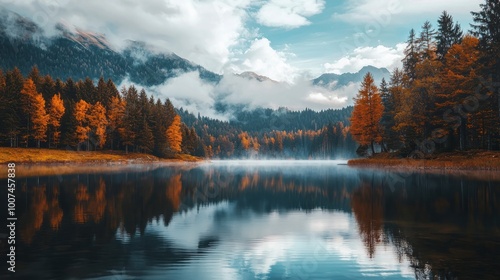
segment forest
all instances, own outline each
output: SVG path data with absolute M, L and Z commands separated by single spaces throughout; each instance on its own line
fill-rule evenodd
M 243 110 L 230 122 L 195 116 L 181 108 L 175 109 L 169 99 L 161 100 L 148 95 L 144 89 L 139 90 L 132 86 L 118 90 L 113 81 L 100 78 L 96 84 L 89 78 L 75 82 L 70 77 L 64 82 L 49 75 L 42 75 L 35 65 L 25 77 L 18 68 L 4 72 L 0 71 L 0 91 L 1 145 L 8 147 L 29 147 L 82 150 L 117 150 L 147 153 L 166 158 L 172 158 L 181 153 L 210 158 L 251 157 L 322 158 L 345 157 L 355 150 L 355 143 L 350 136 L 347 119 L 352 108 L 315 112 L 311 110 L 296 112 L 284 108 L 277 110 L 267 109 Z
M 351 132 L 354 138 L 360 145 L 357 152 L 362 155 L 372 154 L 377 151 L 394 152 L 402 156 L 421 157 L 440 151 L 461 151 L 473 149 L 500 150 L 500 29 L 500 9 L 498 2 L 487 1 L 479 12 L 472 12 L 473 18 L 472 30 L 465 36 L 459 24 L 453 22 L 453 17 L 445 11 L 439 16 L 437 31 L 428 20 L 422 26 L 419 35 L 412 29 L 409 34 L 403 60 L 403 67 L 392 72 L 390 81 L 383 80 L 377 88 L 370 74 L 366 75 L 355 101 L 351 122 Z

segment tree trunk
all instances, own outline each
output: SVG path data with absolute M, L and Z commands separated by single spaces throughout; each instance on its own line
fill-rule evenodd
M 374 146 L 374 141 L 371 141 L 371 145 L 372 155 L 376 154 L 375 153 Z

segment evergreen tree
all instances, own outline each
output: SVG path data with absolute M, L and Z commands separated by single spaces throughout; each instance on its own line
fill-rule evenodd
M 436 36 L 437 44 L 437 48 L 436 52 L 438 59 L 443 59 L 446 54 L 448 50 L 452 45 L 460 43 L 461 39 L 462 39 L 463 33 L 459 24 L 457 23 L 453 24 L 453 17 L 444 10 L 438 20 L 438 30 Z
M 500 149 L 500 91 L 496 88 L 490 84 L 494 84 L 500 82 L 500 3 L 496 0 L 485 0 L 485 4 L 480 4 L 481 11 L 477 12 L 472 12 L 474 23 L 470 25 L 473 27 L 472 34 L 479 39 L 480 58 L 479 62 L 484 67 L 479 71 L 482 76 L 483 81 L 486 81 L 491 85 L 486 85 L 484 90 L 489 97 L 484 102 L 491 104 L 492 108 L 491 113 L 488 117 L 496 128 L 488 137 L 492 139 L 488 141 L 488 148 L 494 147 L 496 149 Z
M 110 143 L 111 149 L 114 149 L 114 143 L 119 137 L 125 133 L 124 128 L 124 120 L 126 104 L 124 100 L 119 96 L 113 96 L 110 103 L 109 110 L 107 110 L 108 115 L 107 117 L 109 121 L 109 129 L 107 138 Z
M 395 99 L 384 77 L 381 82 L 380 88 L 380 92 L 383 106 L 384 106 L 384 111 L 380 122 L 382 127 L 383 142 L 382 147 L 386 152 L 390 150 L 394 150 L 398 148 L 398 135 L 394 130 L 395 122 L 394 118 L 395 112 Z
M 2 126 L 0 126 L 0 130 L 9 140 L 10 147 L 19 147 L 19 141 L 18 137 L 23 129 L 23 124 L 27 124 L 27 119 L 22 102 L 21 93 L 24 83 L 24 78 L 18 68 L 15 68 L 11 71 L 6 72 L 5 77 L 5 85 L 2 105 L 4 109 L 0 114 Z
M 411 29 L 407 42 L 407 46 L 404 51 L 405 56 L 403 60 L 403 65 L 404 73 L 408 76 L 408 80 L 411 84 L 416 75 L 415 70 L 417 64 L 419 60 L 419 52 L 418 43 L 414 29 Z

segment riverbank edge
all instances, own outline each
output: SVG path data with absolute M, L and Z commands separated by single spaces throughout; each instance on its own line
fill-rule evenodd
M 453 152 L 431 155 L 423 159 L 398 158 L 393 154 L 384 153 L 375 155 L 374 157 L 366 158 L 352 159 L 347 161 L 347 165 L 354 167 L 374 167 L 388 169 L 407 169 L 416 170 L 414 169 L 430 170 L 434 169 L 441 170 L 453 170 L 476 171 L 500 171 L 500 152 L 496 151 L 468 151 L 466 152 Z
M 153 155 L 140 153 L 126 153 L 122 151 L 83 151 L 65 150 L 47 149 L 25 148 L 16 148 L 0 147 L 0 164 L 4 164 L 11 163 L 27 165 L 60 165 L 69 164 L 74 165 L 83 164 L 126 164 L 130 163 L 135 164 L 160 163 L 185 162 L 197 162 L 204 161 L 204 159 L 186 154 L 179 154 L 172 158 L 160 158 Z
M 7 171 L 7 164 L 14 163 L 16 177 L 48 176 L 55 175 L 65 175 L 83 172 L 90 173 L 128 171 L 132 171 L 138 168 L 145 170 L 153 170 L 165 166 L 176 166 L 179 168 L 191 168 L 207 160 L 200 158 L 184 154 L 177 155 L 175 158 L 165 159 L 148 154 L 136 153 L 128 153 L 117 151 L 82 151 L 24 148 L 12 148 L 0 147 L 0 166 L 5 166 Z M 0 179 L 7 178 L 7 172 L 0 172 Z

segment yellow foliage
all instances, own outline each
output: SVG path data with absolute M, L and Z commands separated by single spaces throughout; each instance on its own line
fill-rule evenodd
M 170 148 L 173 152 L 180 153 L 181 151 L 182 138 L 181 123 L 181 119 L 179 115 L 176 115 L 172 123 L 166 132 L 166 135 Z

